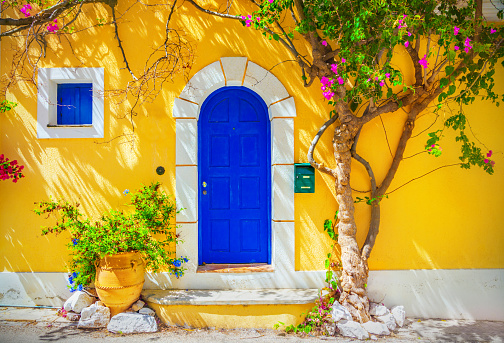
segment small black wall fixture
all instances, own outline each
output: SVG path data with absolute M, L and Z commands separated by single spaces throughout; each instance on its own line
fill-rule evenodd
M 159 165 L 156 169 L 156 173 L 159 175 L 163 175 L 165 172 L 165 171 L 164 167 L 160 166 Z

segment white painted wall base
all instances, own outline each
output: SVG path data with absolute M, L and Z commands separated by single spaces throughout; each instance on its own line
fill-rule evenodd
M 476 320 L 489 320 L 504 321 L 504 269 L 464 269 L 460 270 L 414 270 L 370 271 L 368 290 L 371 300 L 384 303 L 388 307 L 404 305 L 408 317 L 419 318 L 467 319 Z M 165 273 L 147 274 L 144 289 L 249 289 L 272 288 L 318 288 L 323 287 L 324 271 L 304 272 L 294 271 L 281 274 L 271 273 L 229 274 L 207 273 L 200 274 L 190 273 L 178 280 L 171 278 Z M 66 286 L 66 273 L 17 273 L 1 272 L 0 277 L 0 304 L 17 305 L 43 305 L 60 306 L 71 295 Z

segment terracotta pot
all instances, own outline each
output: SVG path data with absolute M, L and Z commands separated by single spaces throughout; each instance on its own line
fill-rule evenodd
M 111 316 L 123 312 L 138 300 L 144 283 L 144 264 L 141 255 L 136 252 L 128 252 L 106 256 L 99 261 L 96 271 L 95 286 L 97 294 L 100 299 L 106 306 L 110 308 Z

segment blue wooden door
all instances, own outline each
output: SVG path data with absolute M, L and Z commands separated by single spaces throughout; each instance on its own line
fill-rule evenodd
M 266 104 L 256 93 L 244 87 L 223 87 L 210 95 L 202 105 L 198 123 L 199 210 L 199 263 L 270 263 L 270 167 L 270 124 Z

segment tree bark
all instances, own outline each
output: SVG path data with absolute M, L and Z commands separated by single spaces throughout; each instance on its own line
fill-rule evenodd
M 369 301 L 366 295 L 365 286 L 367 282 L 368 272 L 368 268 L 367 261 L 363 259 L 356 239 L 356 235 L 357 229 L 354 214 L 354 205 L 350 183 L 351 161 L 352 157 L 351 152 L 351 148 L 357 132 L 356 118 L 351 115 L 343 116 L 341 111 L 339 111 L 342 124 L 335 129 L 333 145 L 336 164 L 335 173 L 337 178 L 336 183 L 336 199 L 339 205 L 338 224 L 338 242 L 341 248 L 341 253 L 342 273 L 340 281 L 342 292 L 340 299 L 340 303 L 348 309 L 355 320 L 362 323 L 366 322 L 370 320 L 369 311 Z

